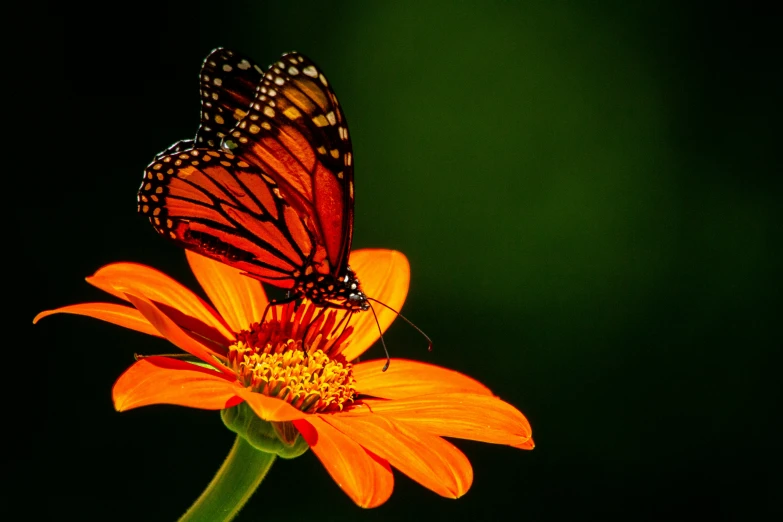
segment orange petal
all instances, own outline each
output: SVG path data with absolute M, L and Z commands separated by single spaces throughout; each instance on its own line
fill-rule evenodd
M 146 334 L 163 337 L 144 317 L 137 309 L 122 305 L 110 303 L 83 303 L 79 304 L 66 306 L 51 310 L 40 312 L 33 320 L 33 325 L 43 318 L 55 314 L 64 313 L 87 316 L 138 331 Z
M 523 449 L 530 450 L 534 449 L 535 445 L 533 440 L 532 437 L 529 440 L 523 443 L 515 445 L 512 447 L 519 449 Z
M 302 419 L 310 415 L 295 408 L 285 401 L 254 392 L 247 388 L 241 387 L 236 392 L 240 397 L 244 399 L 257 415 L 264 420 L 281 422 Z
M 122 374 L 115 384 L 112 393 L 115 407 L 119 412 L 143 406 L 157 404 L 171 404 L 202 409 L 217 410 L 233 406 L 243 401 L 235 394 L 236 382 L 215 371 L 179 360 L 158 356 L 151 356 L 138 361 Z
M 186 256 L 192 270 L 198 281 L 211 301 L 234 332 L 247 329 L 254 322 L 260 322 L 268 301 L 260 282 L 247 276 L 243 275 L 241 271 L 225 264 L 186 250 Z
M 191 291 L 170 277 L 148 266 L 132 263 L 114 263 L 101 268 L 92 276 L 86 278 L 87 282 L 115 296 L 125 300 L 125 295 L 117 287 L 128 288 L 158 304 L 159 308 L 171 316 L 176 322 L 209 338 L 222 341 L 234 338 L 231 331 L 211 306 Z M 201 328 L 193 324 L 188 324 L 188 317 L 192 322 L 203 323 Z
M 410 267 L 406 257 L 401 252 L 381 249 L 363 249 L 352 252 L 350 258 L 350 265 L 361 282 L 361 287 L 366 295 L 389 306 L 399 312 L 403 306 L 408 290 L 410 278 Z M 355 328 L 351 338 L 351 343 L 343 353 L 349 361 L 359 356 L 379 339 L 378 327 L 371 311 L 354 313 L 349 324 Z M 396 317 L 396 313 L 377 303 L 371 303 L 383 332 L 388 328 Z
M 469 393 L 444 393 L 397 400 L 368 400 L 362 401 L 370 408 L 357 408 L 350 412 L 370 411 L 374 414 L 390 418 L 414 426 L 434 435 L 467 439 L 483 442 L 516 446 L 526 444 L 531 438 L 532 431 L 529 423 L 521 412 L 509 404 L 496 397 Z
M 375 360 L 357 363 L 353 367 L 353 374 L 357 382 L 357 389 L 363 395 L 389 399 L 398 399 L 438 393 L 462 392 L 484 395 L 492 395 L 491 391 L 485 386 L 479 382 L 458 372 L 441 367 L 411 360 L 399 359 L 393 359 L 386 373 L 381 370 L 386 360 Z
M 317 417 L 311 417 L 306 420 L 294 421 L 294 424 L 336 483 L 357 505 L 367 508 L 377 507 L 385 502 L 390 496 L 393 490 L 393 475 L 388 462 L 371 453 L 345 435 Z
M 393 466 L 419 483 L 444 497 L 457 498 L 465 494 L 471 485 L 473 477 L 472 469 L 469 461 L 457 448 L 445 440 L 409 425 L 377 415 L 357 416 L 353 417 L 335 414 L 320 416 L 324 421 L 337 429 L 352 440 L 389 462 Z
M 169 341 L 181 349 L 195 356 L 233 378 L 235 373 L 224 365 L 215 357 L 216 353 L 210 348 L 192 338 L 171 319 L 159 309 L 148 299 L 140 295 L 134 295 L 130 289 L 125 289 L 125 295 L 150 323 Z

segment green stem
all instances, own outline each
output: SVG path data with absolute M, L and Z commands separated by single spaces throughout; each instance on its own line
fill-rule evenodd
M 192 506 L 178 521 L 183 522 L 217 522 L 230 521 L 236 516 L 267 474 L 276 457 L 274 453 L 265 453 L 254 448 L 242 436 L 237 436 L 235 443 L 221 467 L 206 489 Z

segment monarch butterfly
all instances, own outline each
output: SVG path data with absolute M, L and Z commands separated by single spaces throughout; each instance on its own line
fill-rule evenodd
M 201 121 L 195 139 L 178 142 L 157 156 L 147 168 L 138 195 L 138 211 L 148 217 L 156 231 L 184 247 L 237 268 L 252 278 L 286 289 L 293 298 L 306 297 L 319 306 L 358 312 L 371 308 L 356 275 L 348 265 L 353 227 L 354 190 L 352 148 L 345 117 L 325 76 L 311 60 L 296 52 L 286 53 L 266 71 L 234 51 L 219 48 L 209 53 L 200 72 L 201 99 Z

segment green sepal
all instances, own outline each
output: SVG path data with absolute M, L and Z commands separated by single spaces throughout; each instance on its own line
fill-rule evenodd
M 309 447 L 291 422 L 270 422 L 259 418 L 245 402 L 236 406 L 221 410 L 221 417 L 227 428 L 236 433 L 244 439 L 252 446 L 258 450 L 267 453 L 274 454 L 282 458 L 291 459 L 302 455 Z

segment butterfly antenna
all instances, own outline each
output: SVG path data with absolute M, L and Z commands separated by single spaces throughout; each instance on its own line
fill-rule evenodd
M 370 302 L 369 304 L 374 318 L 380 334 L 380 338 L 386 357 L 386 362 L 382 369 L 383 373 L 387 370 L 390 364 L 390 357 L 383 337 L 383 333 L 381 328 L 374 308 Z
M 428 351 L 432 351 L 433 343 L 429 336 L 425 333 L 417 326 L 398 311 L 386 304 L 371 297 L 367 297 L 368 300 L 379 304 L 383 306 L 393 312 L 407 323 L 417 331 L 427 340 L 428 344 Z M 376 321 L 377 323 L 377 316 Z

